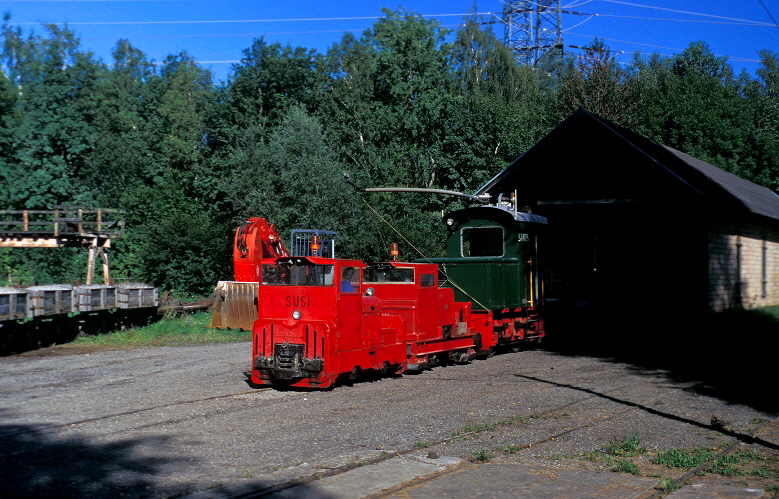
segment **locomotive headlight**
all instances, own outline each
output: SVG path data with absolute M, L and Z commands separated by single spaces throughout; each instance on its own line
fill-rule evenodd
M 365 295 L 368 296 L 373 296 L 375 292 L 373 288 L 372 287 L 368 287 L 365 291 Z
M 451 218 L 449 218 L 446 220 L 446 224 L 449 226 L 452 226 L 454 222 L 455 221 Z
M 301 318 L 301 312 L 298 310 L 294 310 L 292 314 L 293 319 L 298 320 Z

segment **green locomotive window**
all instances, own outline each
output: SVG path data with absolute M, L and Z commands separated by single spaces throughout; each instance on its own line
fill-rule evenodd
M 414 283 L 414 268 L 400 268 L 396 267 L 384 268 L 375 268 L 367 267 L 364 272 L 363 281 L 365 283 L 373 284 L 388 283 Z
M 306 265 L 290 264 L 285 262 L 277 264 L 262 264 L 262 285 L 290 286 L 331 286 L 333 283 L 333 265 Z
M 461 234 L 461 253 L 463 257 L 499 257 L 504 255 L 504 251 L 503 240 L 504 242 L 503 227 L 467 227 L 462 229 Z

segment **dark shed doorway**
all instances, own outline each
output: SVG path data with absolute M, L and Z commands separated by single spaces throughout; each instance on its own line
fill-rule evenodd
M 580 329 L 615 332 L 671 331 L 690 310 L 705 312 L 707 304 L 707 229 L 701 191 L 646 151 L 663 147 L 581 110 L 576 112 L 478 192 L 494 196 L 515 192 L 519 204 L 550 220 L 543 247 L 548 315 L 551 328 L 557 323 L 574 324 Z

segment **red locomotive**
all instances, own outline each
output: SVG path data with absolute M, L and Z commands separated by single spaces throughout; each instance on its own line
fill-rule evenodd
M 544 218 L 490 206 L 456 212 L 445 218 L 450 231 L 449 256 L 432 263 L 404 263 L 393 261 L 376 263 L 314 256 L 289 256 L 274 227 L 264 219 L 251 218 L 236 232 L 234 257 L 237 280 L 259 282 L 258 317 L 253 326 L 251 381 L 258 385 L 327 388 L 345 378 L 354 378 L 364 370 L 390 375 L 442 362 L 463 362 L 479 354 L 488 354 L 500 346 L 517 347 L 526 342 L 539 341 L 544 335 L 537 257 L 537 228 L 546 222 Z M 503 286 L 499 291 L 484 289 L 484 283 Z M 467 279 L 474 272 L 487 274 L 478 279 Z

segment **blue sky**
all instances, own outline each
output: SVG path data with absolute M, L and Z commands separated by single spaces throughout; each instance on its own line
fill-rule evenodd
M 226 80 L 231 64 L 240 60 L 243 51 L 257 38 L 264 35 L 268 41 L 316 49 L 323 53 L 347 31 L 359 34 L 382 15 L 381 7 L 402 8 L 437 19 L 454 31 L 474 5 L 479 13 L 495 13 L 494 19 L 500 19 L 504 4 L 501 0 L 482 0 L 475 4 L 470 0 L 410 0 L 394 3 L 371 0 L 351 1 L 253 0 L 192 1 L 188 0 L 0 0 L 0 12 L 11 12 L 11 24 L 42 33 L 42 23 L 68 23 L 81 39 L 82 47 L 110 62 L 110 49 L 123 37 L 157 61 L 161 61 L 169 54 L 186 50 L 202 65 L 211 69 L 217 80 Z M 563 14 L 564 45 L 584 46 L 599 36 L 612 50 L 621 51 L 618 60 L 628 62 L 635 51 L 668 55 L 679 52 L 695 41 L 705 41 L 715 54 L 726 56 L 737 71 L 745 69 L 753 74 L 758 65 L 758 50 L 767 49 L 779 53 L 779 28 L 772 18 L 779 20 L 779 0 L 568 0 L 562 0 L 563 8 L 576 14 Z M 493 29 L 503 37 L 502 26 L 495 24 Z

